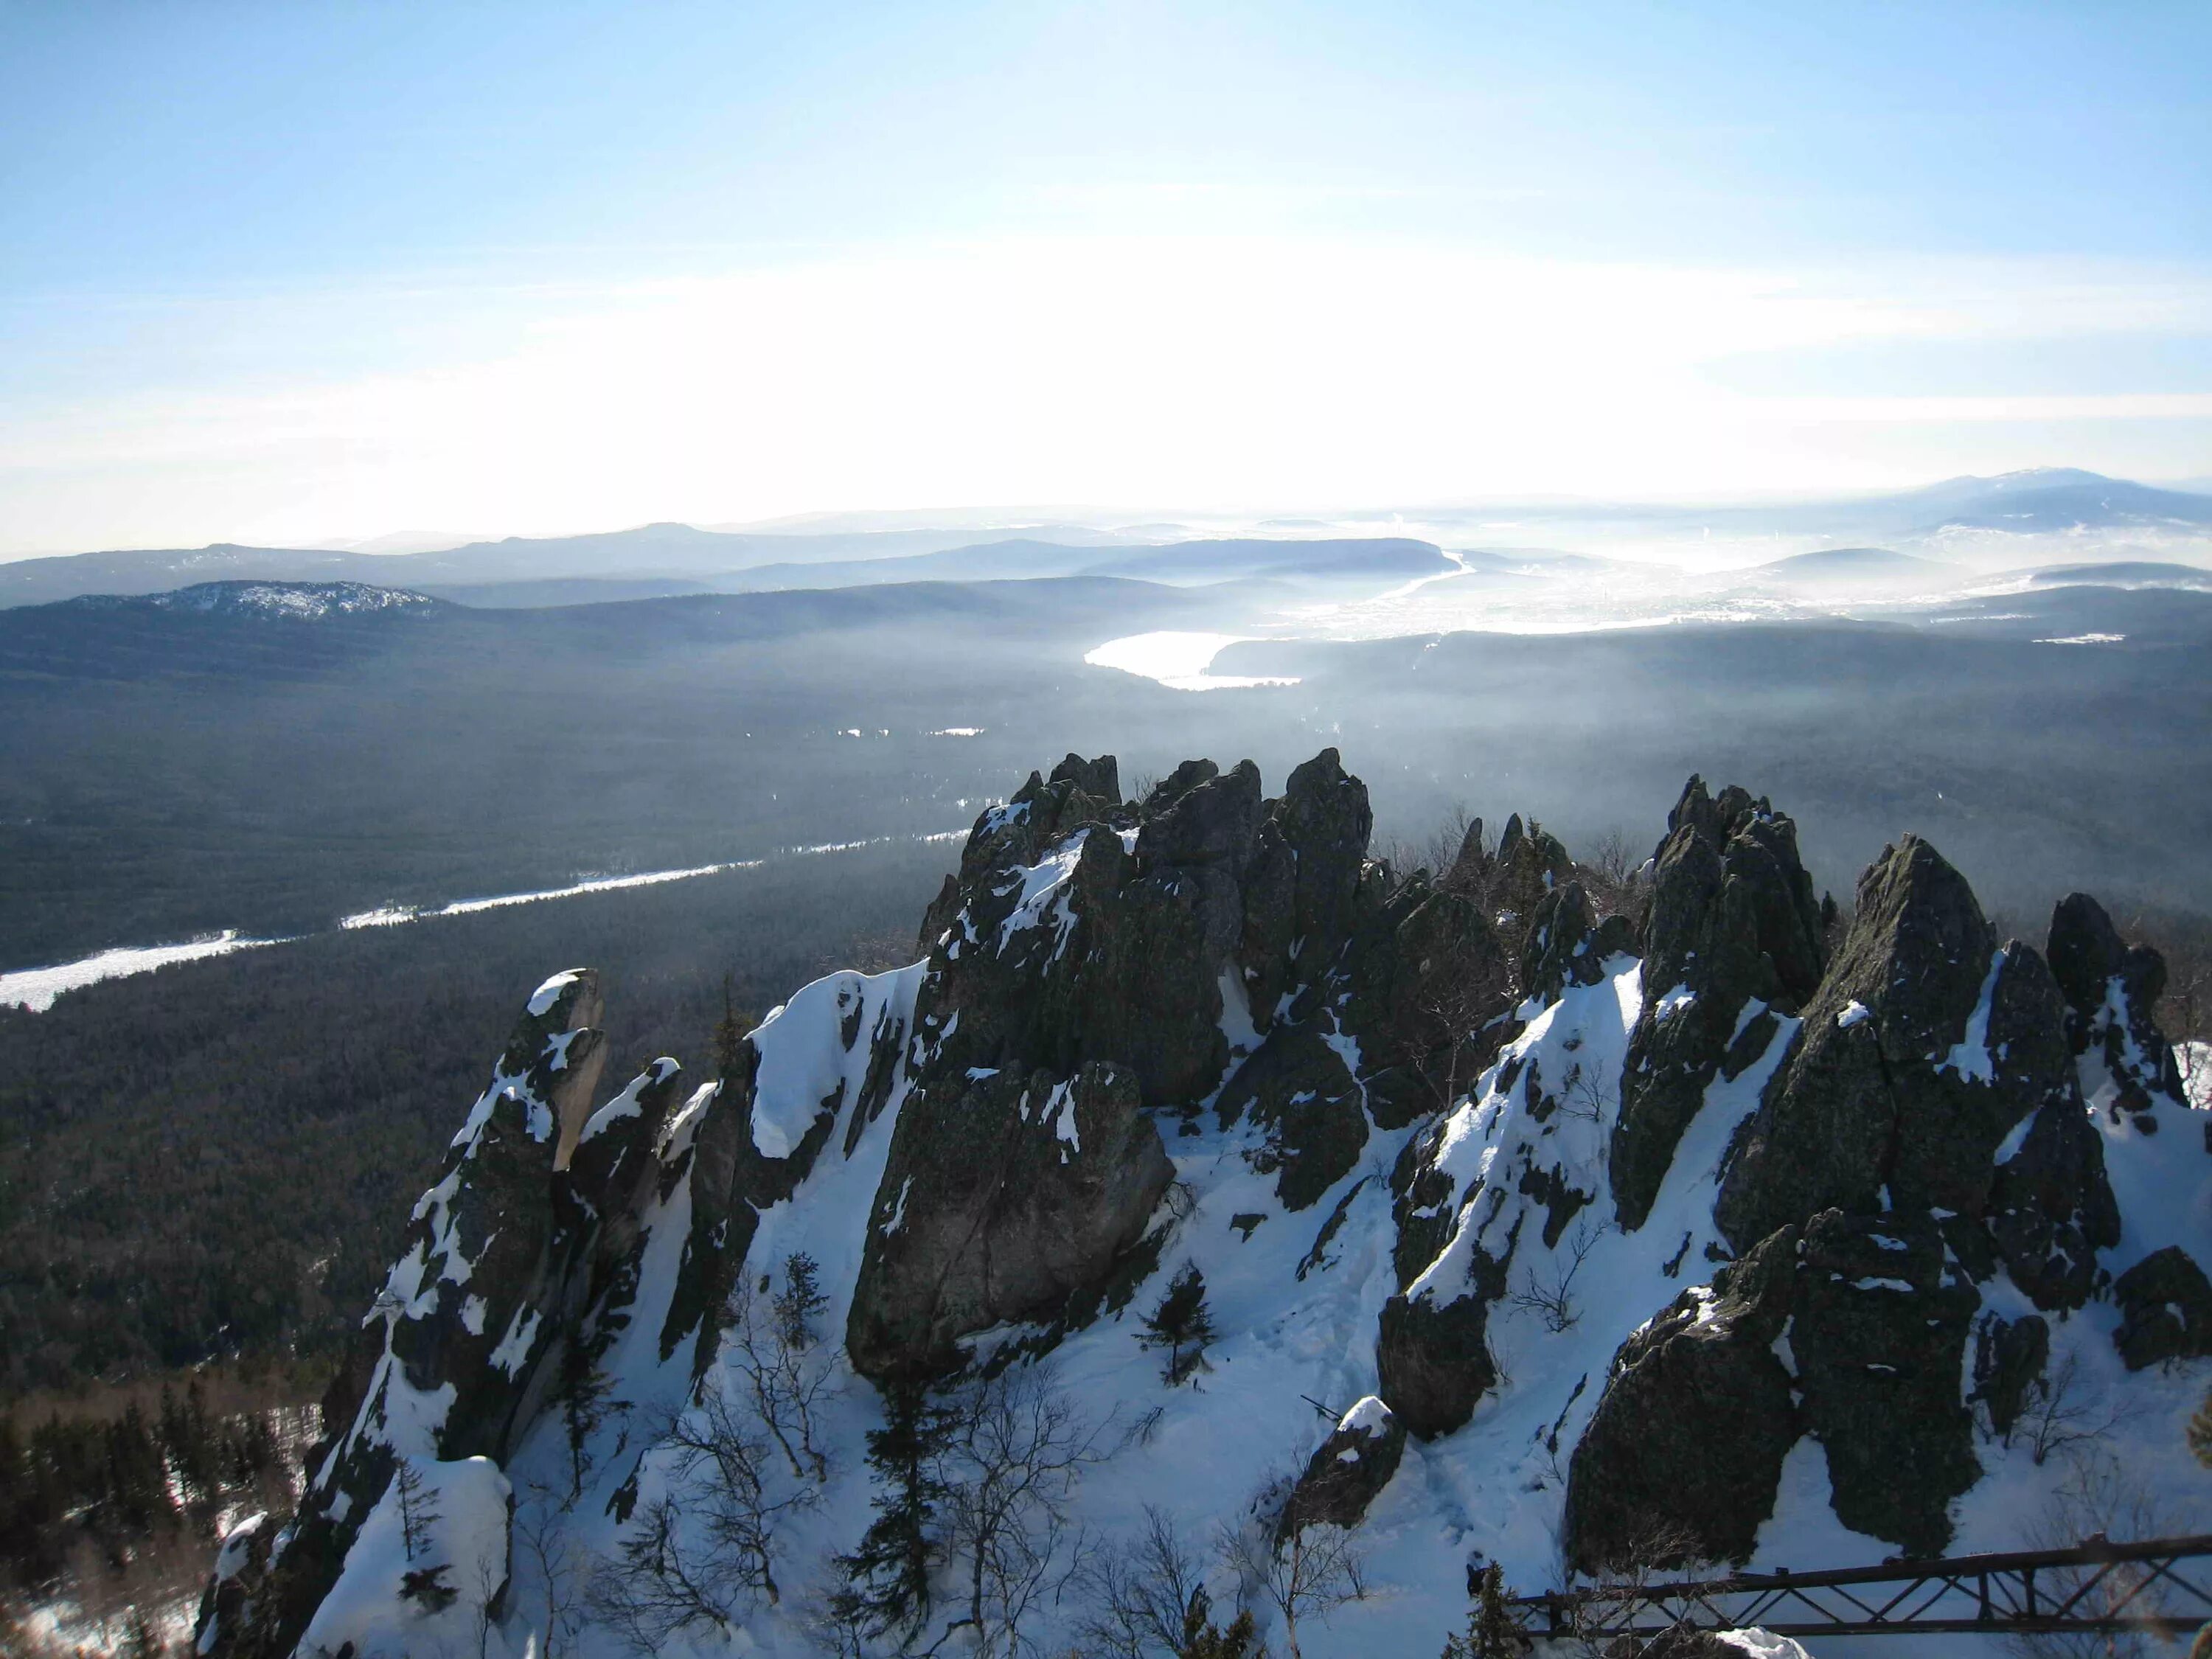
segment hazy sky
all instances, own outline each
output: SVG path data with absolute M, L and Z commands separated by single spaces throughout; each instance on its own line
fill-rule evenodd
M 1013 502 L 1323 509 L 1551 493 L 1674 495 L 1897 483 L 2056 462 L 2158 479 L 2212 474 L 2212 5 L 966 5 L 0 3 L 0 554 L 229 539 L 291 543 L 419 528 L 513 533 L 854 508 Z

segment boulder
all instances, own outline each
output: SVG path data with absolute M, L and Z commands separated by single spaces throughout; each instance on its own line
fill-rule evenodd
M 1807 1426 L 1824 1447 L 1836 1515 L 1850 1528 L 1891 1541 L 1911 1556 L 1940 1556 L 1951 1540 L 1948 1504 L 1979 1479 L 1971 1416 L 1960 1398 L 1966 1340 L 1980 1297 L 1963 1270 L 1949 1261 L 1942 1231 L 1926 1213 L 1900 1211 L 1851 1216 L 1832 1209 L 1813 1218 L 1804 1231 L 1796 1314 L 1790 1334 Z
M 1680 1140 L 1717 1076 L 1734 1077 L 1763 1054 L 1775 1028 L 1766 1011 L 1793 1015 L 1814 994 L 1826 963 L 1820 912 L 1797 851 L 1793 821 L 1736 786 L 1713 799 L 1693 775 L 1668 818 L 1668 833 L 1655 854 L 1653 893 L 1645 931 L 1644 1001 L 1627 1050 L 1611 1158 L 1614 1198 L 1621 1225 L 1632 1231 L 1647 1218 Z
M 1379 1398 L 1368 1396 L 1357 1402 L 1310 1457 L 1282 1509 L 1277 1524 L 1279 1535 L 1286 1538 L 1310 1525 L 1326 1524 L 1348 1529 L 1360 1524 L 1372 1502 L 1394 1476 L 1402 1455 L 1407 1431 Z
M 2057 988 L 2039 955 L 2017 941 L 1999 948 L 1966 881 L 1926 842 L 1907 836 L 1862 877 L 1853 926 L 1804 1013 L 1802 1030 L 1734 1146 L 1714 1213 L 1725 1236 L 1741 1250 L 1778 1228 L 1833 1206 L 1850 1213 L 1942 1208 L 1978 1221 L 1987 1209 L 1997 1150 L 2023 1118 L 2073 1090 Z
M 2112 1289 L 2123 1320 L 2113 1339 L 2129 1370 L 2136 1370 L 2171 1360 L 2212 1356 L 2212 1286 L 2201 1267 L 2180 1246 L 2172 1245 L 2154 1252 L 2118 1277 Z
M 1455 1431 L 1468 1423 L 1480 1396 L 1497 1382 L 1498 1372 L 1486 1344 L 1488 1310 L 1504 1290 L 1502 1273 L 1498 1283 L 1443 1302 L 1430 1295 L 1390 1297 L 1381 1313 L 1376 1352 L 1380 1395 L 1407 1431 L 1425 1440 Z
M 901 1111 L 870 1223 L 848 1317 L 846 1347 L 856 1371 L 882 1382 L 929 1376 L 957 1364 L 957 1339 L 1004 1322 L 1050 1319 L 1079 1294 L 1098 1286 L 1141 1236 L 1174 1173 L 1130 1072 L 1093 1061 L 1069 1077 L 1012 1065 L 966 1079 L 941 1075 L 910 1091 Z
M 1601 1578 L 1632 1567 L 1677 1568 L 1696 1562 L 1748 1560 L 1760 1526 L 1771 1514 L 1784 1458 L 1801 1431 L 1790 1375 L 1773 1349 L 1791 1311 L 1796 1287 L 1796 1230 L 1786 1227 L 1717 1275 L 1712 1285 L 1690 1288 L 1626 1340 L 1612 1362 L 1602 1397 L 1571 1461 L 1562 1534 L 1570 1564 L 1577 1571 Z

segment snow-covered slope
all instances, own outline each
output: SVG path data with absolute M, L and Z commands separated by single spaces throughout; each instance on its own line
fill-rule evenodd
M 2205 1482 L 2180 1453 L 2212 1350 L 2212 1291 L 2190 1258 L 2212 1234 L 2212 1152 L 2148 1014 L 2160 971 L 2085 899 L 2062 907 L 2050 954 L 1994 944 L 1971 894 L 1926 844 L 1909 840 L 1867 873 L 1854 922 L 1821 939 L 1788 818 L 1739 791 L 1687 790 L 1624 917 L 1601 917 L 1557 842 L 1519 823 L 1432 880 L 1369 863 L 1366 795 L 1328 751 L 1263 800 L 1255 771 L 1196 764 L 1125 804 L 1110 761 L 1069 760 L 984 816 L 924 926 L 925 958 L 891 975 L 834 974 L 799 990 L 693 1087 L 668 1060 L 602 1092 L 597 981 L 578 970 L 541 987 L 416 1218 L 297 1517 L 226 1546 L 199 1628 L 202 1653 L 521 1653 L 1120 1652 L 1095 1632 L 1146 1536 L 1175 1535 L 1220 1620 L 1249 1604 L 1279 1652 L 1292 1633 L 1264 1581 L 1292 1557 L 1361 1556 L 1360 1595 L 1292 1609 L 1304 1655 L 1430 1654 L 1466 1619 L 1469 1563 L 1494 1563 L 1524 1593 L 1644 1563 L 1861 1565 L 1899 1551 L 2016 1547 L 2069 1524 L 2190 1526 Z M 930 1602 L 911 1626 L 878 1617 L 902 1463 L 927 1505 L 911 1532 Z M 1195 1270 L 1212 1336 L 1164 1350 L 1146 1319 Z M 1624 1542 L 1620 1516 L 1650 1513 L 1670 1526 Z M 2095 1510 L 2124 1488 L 2133 1516 Z

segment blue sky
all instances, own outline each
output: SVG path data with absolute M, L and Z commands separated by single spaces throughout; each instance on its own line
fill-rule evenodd
M 0 5 L 0 555 L 100 545 L 320 539 L 416 527 L 526 532 L 849 508 L 1050 501 L 1149 507 L 1345 507 L 1547 493 L 1696 495 L 1875 485 L 2052 461 L 2169 478 L 2212 471 L 2212 7 L 2130 6 L 51 5 Z

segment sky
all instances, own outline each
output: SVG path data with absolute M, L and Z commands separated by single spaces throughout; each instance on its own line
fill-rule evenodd
M 2212 478 L 2212 11 L 2183 4 L 424 4 L 0 3 L 0 557 L 104 547 L 331 543 L 408 530 L 526 534 L 860 510 L 1066 503 L 1115 511 L 1335 511 L 1556 496 L 1689 499 L 1871 489 L 2047 464 L 2157 480 Z

